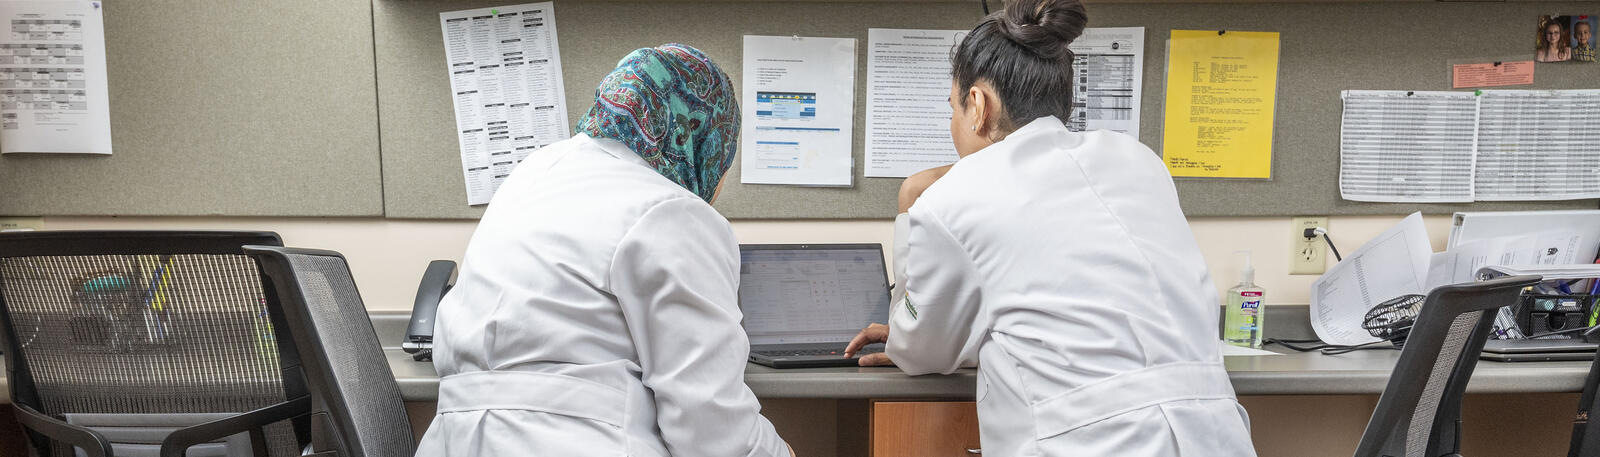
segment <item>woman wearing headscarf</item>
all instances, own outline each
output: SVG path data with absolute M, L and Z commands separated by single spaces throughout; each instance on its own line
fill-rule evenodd
M 441 378 L 437 414 L 420 445 L 419 456 L 672 456 L 790 456 L 787 444 L 778 437 L 743 378 L 748 349 L 737 306 L 738 248 L 729 224 L 710 206 L 736 153 L 740 114 L 729 78 L 703 53 L 687 45 L 670 44 L 631 52 L 596 89 L 596 102 L 579 122 L 576 136 L 538 150 L 514 170 L 494 196 L 469 244 L 458 281 L 438 309 L 434 348 L 435 366 Z

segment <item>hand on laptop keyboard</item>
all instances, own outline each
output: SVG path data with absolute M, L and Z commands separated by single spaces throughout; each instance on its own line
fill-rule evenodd
M 876 343 L 886 343 L 889 336 L 889 328 L 886 324 L 873 323 L 863 330 L 850 342 L 845 351 L 845 358 L 855 356 L 858 352 L 862 354 L 857 364 L 861 366 L 891 366 L 894 364 L 887 355 L 880 350 L 876 352 L 868 353 L 865 346 Z

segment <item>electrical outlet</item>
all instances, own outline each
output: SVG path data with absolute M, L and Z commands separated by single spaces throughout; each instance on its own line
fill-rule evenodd
M 1326 269 L 1326 245 L 1321 236 L 1310 238 L 1304 236 L 1305 229 L 1320 227 L 1327 228 L 1328 220 L 1326 216 L 1321 217 L 1298 217 L 1292 218 L 1292 226 L 1289 268 L 1290 275 L 1316 275 L 1324 273 Z
M 43 230 L 44 226 L 43 217 L 14 217 L 0 216 L 0 232 L 9 231 Z

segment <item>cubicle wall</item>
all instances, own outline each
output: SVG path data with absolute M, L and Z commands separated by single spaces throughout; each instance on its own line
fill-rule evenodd
M 0 214 L 23 215 L 379 216 L 383 214 L 370 6 L 366 1 L 273 0 L 241 1 L 112 0 L 104 2 L 113 149 L 112 156 L 18 154 L 0 155 Z
M 115 157 L 0 156 L 0 214 L 169 215 L 383 215 L 393 218 L 476 218 L 483 208 L 467 206 L 437 13 L 517 2 L 392 0 L 235 2 L 114 0 L 107 3 Z M 1600 12 L 1595 2 L 1390 2 L 1156 3 L 1090 0 L 1090 25 L 1147 27 L 1141 140 L 1160 151 L 1166 39 L 1171 29 L 1225 29 L 1281 32 L 1283 38 L 1272 179 L 1267 181 L 1181 180 L 1178 185 L 1185 212 L 1192 216 L 1445 213 L 1460 210 L 1595 208 L 1597 201 L 1448 204 L 1379 204 L 1342 201 L 1337 190 L 1340 91 L 1346 89 L 1448 90 L 1448 60 L 1532 54 L 1537 14 Z M 775 2 L 749 0 L 620 2 L 571 0 L 555 3 L 570 118 L 574 123 L 592 101 L 592 87 L 627 51 L 666 42 L 684 42 L 704 49 L 740 82 L 740 36 L 751 34 L 858 38 L 854 186 L 841 189 L 739 184 L 737 164 L 716 207 L 731 219 L 891 218 L 899 179 L 860 177 L 864 136 L 866 32 L 868 28 L 966 29 L 982 16 L 977 1 Z M 1600 88 L 1600 64 L 1540 64 L 1535 88 Z

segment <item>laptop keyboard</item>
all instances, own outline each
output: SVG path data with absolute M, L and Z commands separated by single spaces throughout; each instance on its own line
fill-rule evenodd
M 791 356 L 813 356 L 842 355 L 844 350 L 816 349 L 809 349 L 807 350 L 787 350 L 765 351 L 753 351 L 754 353 L 770 357 Z M 858 352 L 858 355 L 862 355 L 883 352 L 882 348 L 864 348 Z

